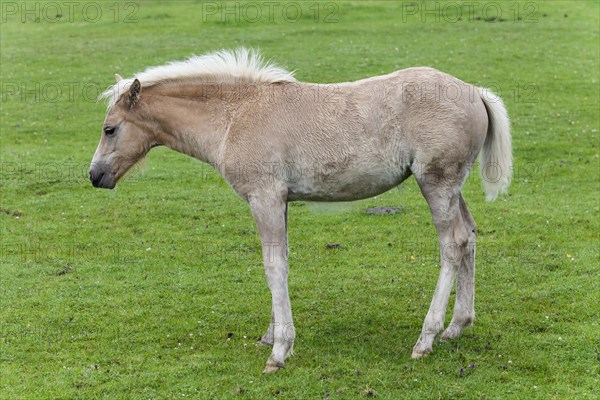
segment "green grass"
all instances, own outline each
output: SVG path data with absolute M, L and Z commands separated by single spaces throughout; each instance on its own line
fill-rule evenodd
M 600 383 L 599 271 L 599 7 L 596 1 L 502 2 L 502 20 L 486 21 L 483 8 L 493 3 L 477 2 L 474 10 L 465 5 L 461 21 L 449 3 L 426 3 L 446 14 L 427 14 L 396 2 L 320 3 L 316 22 L 313 2 L 299 3 L 304 16 L 287 21 L 281 16 L 282 4 L 252 23 L 230 14 L 223 23 L 218 10 L 196 2 L 160 2 L 124 3 L 104 3 L 102 18 L 64 7 L 59 23 L 48 21 L 53 11 L 39 2 L 40 21 L 6 7 L 22 2 L 1 2 L 1 203 L 2 263 L 0 273 L 0 399 L 115 399 L 236 398 L 259 399 L 364 398 L 370 388 L 378 398 L 593 399 Z M 513 122 L 515 177 L 508 197 L 486 204 L 479 179 L 474 172 L 462 190 L 479 227 L 475 324 L 460 340 L 435 344 L 433 355 L 417 362 L 409 359 L 439 275 L 437 242 L 428 209 L 412 177 L 398 191 L 333 209 L 308 203 L 292 203 L 290 210 L 290 287 L 297 331 L 296 354 L 288 360 L 287 368 L 272 376 L 260 373 L 270 350 L 253 344 L 269 323 L 270 296 L 263 274 L 258 236 L 247 207 L 210 168 L 176 153 L 158 149 L 113 191 L 94 190 L 87 180 L 87 168 L 98 141 L 105 108 L 92 99 L 112 82 L 115 71 L 127 77 L 144 68 L 212 50 L 242 45 L 257 47 L 305 81 L 326 82 L 353 80 L 416 65 L 430 65 L 474 84 L 494 87 L 504 98 Z M 400 205 L 403 211 L 393 215 L 366 215 L 366 207 Z M 340 249 L 326 249 L 329 242 L 341 243 Z M 133 24 L 123 21 L 133 11 Z

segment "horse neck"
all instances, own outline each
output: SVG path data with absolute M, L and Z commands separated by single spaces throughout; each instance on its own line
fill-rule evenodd
M 207 163 L 214 165 L 219 163 L 219 156 L 229 123 L 228 107 L 224 105 L 223 99 L 213 95 L 206 95 L 211 91 L 199 85 L 188 85 L 183 87 L 165 87 L 149 88 L 147 99 L 149 119 L 159 133 L 159 143 Z

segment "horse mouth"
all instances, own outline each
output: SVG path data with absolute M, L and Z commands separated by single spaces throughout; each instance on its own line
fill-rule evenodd
M 97 188 L 113 189 L 116 185 L 116 181 L 113 175 L 109 173 L 101 172 L 90 171 L 90 180 L 93 186 Z

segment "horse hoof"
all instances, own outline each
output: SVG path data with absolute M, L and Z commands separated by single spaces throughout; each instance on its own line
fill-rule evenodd
M 412 355 L 412 359 L 416 360 L 428 355 L 431 353 L 431 352 L 432 351 L 428 352 L 421 353 L 413 351 Z
M 420 343 L 417 343 L 414 348 L 412 354 L 412 359 L 419 359 L 432 353 L 432 349 L 433 348 L 429 347 L 420 346 Z
M 272 373 L 277 372 L 280 368 L 279 366 L 275 365 L 267 364 L 264 370 L 263 369 L 263 373 Z
M 441 338 L 441 340 L 451 340 L 460 337 L 461 333 L 461 328 L 455 325 L 451 325 L 442 333 Z

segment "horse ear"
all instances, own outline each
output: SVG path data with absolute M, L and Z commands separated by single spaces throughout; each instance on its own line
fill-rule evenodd
M 127 95 L 127 104 L 130 109 L 134 107 L 137 103 L 139 99 L 141 90 L 141 84 L 139 80 L 135 79 L 131 85 L 129 92 Z
M 119 82 L 123 79 L 119 74 L 115 74 L 115 78 L 117 83 Z

